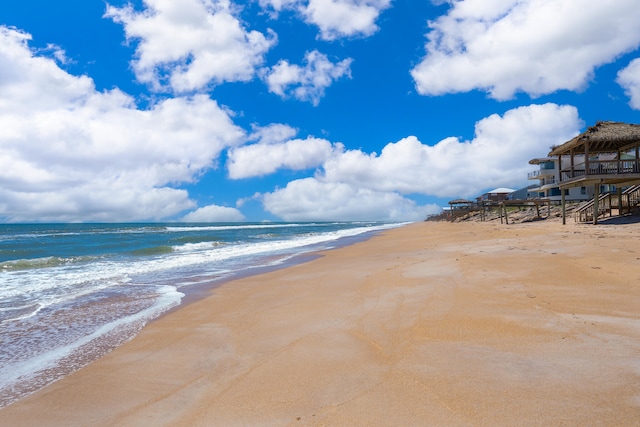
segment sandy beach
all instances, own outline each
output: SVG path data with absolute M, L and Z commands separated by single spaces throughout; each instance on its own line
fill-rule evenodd
M 640 425 L 640 224 L 561 225 L 556 219 L 523 224 L 422 222 L 384 232 L 366 241 L 327 252 L 309 262 L 231 282 L 149 324 L 136 338 L 85 368 L 0 411 L 0 426 L 351 426 Z

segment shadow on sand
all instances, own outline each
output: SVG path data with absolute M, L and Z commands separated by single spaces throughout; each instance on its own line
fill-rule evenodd
M 627 214 L 629 215 L 619 216 L 598 220 L 598 225 L 614 225 L 635 224 L 640 224 L 640 215 L 636 214 Z

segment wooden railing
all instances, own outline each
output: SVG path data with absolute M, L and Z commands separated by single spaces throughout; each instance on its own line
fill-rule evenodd
M 624 202 L 625 203 L 629 213 L 633 207 L 637 207 L 640 203 L 640 185 L 635 185 L 626 189 L 622 194 Z
M 615 209 L 619 215 L 625 214 L 625 207 L 628 214 L 634 207 L 640 206 L 640 185 L 635 185 L 628 188 L 621 193 L 621 198 L 618 198 L 617 195 L 610 193 L 601 194 L 598 200 L 598 209 L 597 218 L 603 217 L 607 215 L 612 216 Z M 581 203 L 574 211 L 574 218 L 576 222 L 588 222 L 593 220 L 594 216 L 594 199 Z
M 532 172 L 528 173 L 528 179 L 539 179 L 540 177 L 552 175 L 554 174 L 554 170 L 552 169 L 543 169 L 541 170 L 536 170 Z
M 576 222 L 588 222 L 593 220 L 595 207 L 595 198 L 578 206 L 574 211 L 574 218 Z M 598 199 L 598 208 L 597 217 L 599 218 L 607 214 L 608 212 L 611 217 L 612 203 L 612 197 L 610 193 L 603 193 Z
M 587 175 L 611 175 L 622 174 L 639 173 L 639 163 L 634 159 L 629 160 L 593 160 L 588 162 L 588 167 L 586 167 L 585 163 L 581 163 L 561 170 L 561 180 L 564 181 Z

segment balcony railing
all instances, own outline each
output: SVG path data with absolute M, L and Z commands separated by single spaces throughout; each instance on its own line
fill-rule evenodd
M 638 164 L 635 159 L 630 160 L 596 160 L 590 161 L 587 168 L 585 167 L 585 163 L 583 163 L 576 165 L 572 168 L 566 168 L 561 170 L 561 180 L 564 181 L 591 175 L 611 175 L 624 174 L 639 173 Z
M 554 184 L 556 183 L 556 179 L 555 176 L 551 176 L 541 180 L 541 186 L 547 185 Z
M 554 174 L 554 170 L 552 169 L 548 169 L 542 170 L 538 170 L 528 173 L 528 179 L 532 180 L 533 179 L 539 179 L 540 177 L 552 175 Z

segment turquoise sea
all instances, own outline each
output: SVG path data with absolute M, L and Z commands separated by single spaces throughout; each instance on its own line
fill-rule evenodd
M 146 323 L 179 304 L 189 292 L 267 267 L 275 267 L 303 254 L 347 244 L 377 231 L 401 225 L 361 222 L 334 222 L 330 223 L 265 223 L 195 224 L 173 223 L 127 224 L 72 224 L 0 225 L 0 408 L 62 377 L 96 359 L 133 337 Z

